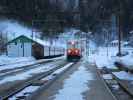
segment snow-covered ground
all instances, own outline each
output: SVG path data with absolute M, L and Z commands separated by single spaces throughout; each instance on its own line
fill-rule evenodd
M 64 81 L 64 85 L 62 89 L 58 91 L 60 92 L 59 93 L 55 95 L 55 99 L 53 100 L 84 100 L 83 97 L 82 93 L 84 93 L 87 89 L 88 91 L 88 87 L 87 84 L 89 80 L 93 80 L 93 76 L 91 72 L 87 71 L 86 67 L 83 65 L 84 66 L 80 66 L 77 72 L 76 70 L 69 78 Z
M 70 66 L 74 63 L 68 63 L 68 64 L 61 68 L 57 70 L 50 75 L 40 80 L 47 81 L 48 81 L 54 78 L 55 76 L 56 75 L 61 73 L 66 70 L 70 67 L 72 67 Z
M 116 62 L 118 62 L 122 64 L 123 65 L 125 65 L 123 66 L 131 69 L 133 69 L 133 55 L 131 54 L 123 57 L 117 57 Z
M 55 58 L 49 59 L 43 59 L 38 61 L 36 60 L 32 57 L 14 57 L 0 56 L 0 63 L 1 67 L 0 65 L 0 71 L 3 70 L 12 69 L 17 68 L 21 68 L 21 67 L 35 64 L 38 62 L 47 61 L 52 60 L 65 59 L 65 56 Z
M 113 79 L 112 75 L 110 74 L 103 74 L 102 76 L 105 80 L 109 80 L 110 78 L 110 80 Z
M 24 89 L 12 97 L 8 99 L 11 100 L 15 100 L 19 97 L 23 96 L 27 97 L 28 96 L 32 93 L 38 90 L 41 86 L 31 86 L 33 85 L 29 86 Z M 55 74 L 60 74 L 65 70 L 70 67 L 72 67 L 70 66 L 74 63 L 68 63 L 68 64 L 61 68 L 57 70 L 53 73 L 46 77 L 40 80 L 44 81 L 42 82 L 46 81 L 47 82 L 55 78 L 56 77 Z
M 25 96 L 29 96 L 30 94 L 34 92 L 38 89 L 39 89 L 40 86 L 30 86 L 24 89 L 24 90 L 19 93 L 18 93 L 12 97 L 7 100 L 17 100 L 17 97 Z
M 111 69 L 118 69 L 114 64 L 116 61 L 126 66 L 123 67 L 130 67 L 128 68 L 133 69 L 133 56 L 132 52 L 133 48 L 123 48 L 123 51 L 125 51 L 129 52 L 129 54 L 125 56 L 121 57 L 118 57 L 116 56 L 118 49 L 114 47 L 109 47 L 108 50 L 107 49 L 106 47 L 102 47 L 98 48 L 97 52 L 93 53 L 95 54 L 90 54 L 89 58 L 88 58 L 90 62 L 91 62 L 97 65 L 98 69 L 100 69 L 104 67 Z M 124 71 L 120 71 L 118 72 L 113 72 L 114 75 L 118 78 L 122 80 L 133 80 L 133 75 L 130 73 Z M 104 77 L 102 78 L 107 79 L 112 79 L 112 75 L 110 74 L 106 74 L 102 76 Z M 108 52 L 108 53 L 107 55 L 107 50 Z
M 90 53 L 89 57 L 88 58 L 89 62 L 95 63 L 99 69 L 105 67 L 113 69 L 117 69 L 116 68 L 114 65 L 115 56 L 117 52 L 117 48 L 108 48 L 108 49 L 105 47 L 99 47 L 101 48 L 97 48 L 96 52 L 93 54 Z
M 118 48 L 116 47 L 107 47 L 109 48 L 105 47 L 99 47 L 98 49 L 97 47 L 97 52 L 93 53 L 95 54 L 90 54 L 88 60 L 89 58 L 89 61 L 94 63 L 96 64 L 98 68 L 102 68 L 105 67 L 113 69 L 117 69 L 114 64 L 114 62 L 118 61 L 124 64 L 124 65 L 131 66 L 129 67 L 133 66 L 133 56 L 132 52 L 133 48 L 125 48 L 121 49 L 124 51 L 128 51 L 129 53 L 129 55 L 121 57 L 116 57 L 117 51 L 118 53 Z
M 39 66 L 33 69 L 30 69 L 26 71 L 15 75 L 11 75 L 0 80 L 0 84 L 3 84 L 9 82 L 20 80 L 25 80 L 31 77 L 35 74 L 37 74 L 45 72 L 57 66 L 56 65 L 54 62 L 54 64 L 52 63 L 47 63 L 49 64 Z
M 0 57 L 0 66 L 5 65 L 13 64 L 23 62 L 27 62 L 34 61 L 36 60 L 32 57 L 10 57 L 3 55 L 1 56 Z

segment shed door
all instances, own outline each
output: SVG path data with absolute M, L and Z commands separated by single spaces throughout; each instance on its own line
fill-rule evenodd
M 19 55 L 19 51 L 17 43 L 10 43 L 7 48 L 8 50 L 8 56 L 14 57 L 18 57 Z
M 23 49 L 24 51 L 24 47 L 23 43 L 18 43 L 18 53 L 19 57 L 24 57 L 24 52 Z
M 31 51 L 32 47 L 32 43 L 24 43 L 24 55 L 25 57 L 29 57 L 32 56 Z

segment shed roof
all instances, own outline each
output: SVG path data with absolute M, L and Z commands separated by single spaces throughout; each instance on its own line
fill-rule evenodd
M 16 42 L 34 42 L 44 46 L 49 46 L 49 43 L 45 41 L 38 38 L 34 38 L 23 35 L 20 36 L 12 40 L 7 43 L 8 44 Z

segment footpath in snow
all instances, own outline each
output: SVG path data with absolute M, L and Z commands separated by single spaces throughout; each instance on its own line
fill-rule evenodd
M 83 93 L 89 89 L 87 85 L 87 84 L 89 80 L 93 80 L 93 77 L 91 73 L 87 71 L 85 67 L 84 66 L 80 66 L 78 70 L 79 71 L 74 72 L 69 78 L 64 81 L 64 84 L 62 89 L 58 91 L 60 92 L 59 93 L 55 95 L 55 99 L 53 100 L 83 100 L 83 97 L 82 93 Z

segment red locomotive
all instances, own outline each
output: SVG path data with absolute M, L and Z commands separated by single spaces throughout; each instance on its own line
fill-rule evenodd
M 67 60 L 70 61 L 76 61 L 80 60 L 81 56 L 81 47 L 79 42 L 77 41 L 69 41 L 67 44 Z

